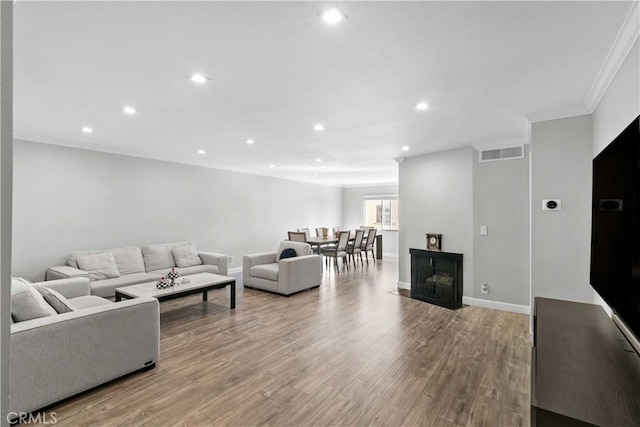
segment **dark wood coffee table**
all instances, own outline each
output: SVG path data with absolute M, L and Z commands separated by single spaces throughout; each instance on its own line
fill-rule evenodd
M 230 285 L 230 309 L 235 309 L 235 279 L 231 277 L 219 275 L 211 273 L 200 273 L 181 277 L 176 280 L 178 284 L 171 287 L 160 289 L 156 287 L 156 281 L 118 288 L 115 291 L 115 301 L 120 301 L 123 299 L 129 299 L 141 297 L 154 297 L 159 301 L 163 301 L 199 293 L 203 293 L 203 301 L 208 301 L 208 291 L 214 289 L 220 289 Z M 189 279 L 189 283 L 182 283 L 183 277 Z

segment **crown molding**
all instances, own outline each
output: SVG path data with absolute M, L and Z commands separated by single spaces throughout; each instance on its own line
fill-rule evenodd
M 585 106 L 579 107 L 574 107 L 562 110 L 555 111 L 541 112 L 525 114 L 525 116 L 529 123 L 533 123 L 552 120 L 561 119 L 583 115 L 590 114 L 594 111 Z
M 591 114 L 597 107 L 609 86 L 618 72 L 640 34 L 640 1 L 634 0 L 632 5 L 618 34 L 587 96 L 585 102 L 586 107 Z

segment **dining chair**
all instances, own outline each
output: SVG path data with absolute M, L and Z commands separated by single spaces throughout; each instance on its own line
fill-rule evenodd
M 297 231 L 300 232 L 304 232 L 305 234 L 306 239 L 308 240 L 311 236 L 310 237 L 310 232 L 309 228 L 298 228 Z
M 365 231 L 365 230 L 361 229 L 357 229 L 355 233 L 355 237 L 353 242 L 349 242 L 347 246 L 346 251 L 348 255 L 351 259 L 355 267 L 357 265 L 355 255 L 359 255 L 362 266 L 363 264 L 362 255 L 362 250 L 361 248 Z
M 317 227 L 315 228 L 316 232 L 316 237 L 322 237 L 323 235 L 323 227 Z
M 342 259 L 343 263 L 348 270 L 348 263 L 346 262 L 347 252 L 346 252 L 348 241 L 349 241 L 350 231 L 340 231 L 338 238 L 338 244 L 334 247 L 322 248 L 321 252 L 323 256 L 327 257 L 328 262 L 332 257 L 334 260 L 334 266 L 339 274 L 339 267 L 337 261 L 338 257 Z
M 288 234 L 288 239 L 291 241 L 301 242 L 306 243 L 306 241 L 307 241 L 305 232 L 293 231 L 289 231 Z
M 375 264 L 376 260 L 375 259 L 374 246 L 377 230 L 376 228 L 369 228 L 366 240 L 363 240 L 361 244 L 361 251 L 365 253 L 365 256 L 368 264 L 368 251 L 372 251 L 372 257 Z

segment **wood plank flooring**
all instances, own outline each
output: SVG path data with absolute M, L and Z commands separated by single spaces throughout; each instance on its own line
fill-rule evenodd
M 397 260 L 389 259 L 345 272 L 325 271 L 322 287 L 288 297 L 239 288 L 236 310 L 228 310 L 227 289 L 211 291 L 207 303 L 198 295 L 161 303 L 161 354 L 156 369 L 129 376 L 49 409 L 55 413 L 59 426 L 99 425 L 104 426 L 225 426 L 475 426 L 529 426 L 530 352 L 527 316 L 473 307 L 453 311 L 397 295 Z

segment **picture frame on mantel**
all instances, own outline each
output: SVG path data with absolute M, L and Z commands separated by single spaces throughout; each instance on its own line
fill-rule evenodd
M 427 233 L 426 236 L 426 250 L 429 251 L 442 251 L 442 234 L 437 234 Z

